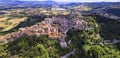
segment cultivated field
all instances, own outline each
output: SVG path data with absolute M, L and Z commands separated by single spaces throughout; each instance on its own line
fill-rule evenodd
M 24 21 L 28 18 L 27 17 L 19 18 L 13 18 L 4 17 L 0 18 L 0 32 L 8 31 L 9 30 L 17 26 L 18 24 L 19 26 L 19 23 Z

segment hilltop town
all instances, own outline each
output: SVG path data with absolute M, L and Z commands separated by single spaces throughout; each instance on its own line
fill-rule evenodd
M 87 22 L 81 19 L 82 20 L 78 19 L 68 19 L 63 17 L 63 19 L 61 16 L 58 16 L 50 18 L 45 18 L 44 20 L 40 22 L 35 25 L 28 27 L 22 28 L 18 28 L 20 29 L 16 32 L 9 34 L 6 35 L 1 38 L 1 42 L 2 41 L 6 43 L 9 41 L 15 41 L 15 40 L 20 38 L 21 37 L 27 36 L 38 35 L 36 36 L 48 35 L 49 38 L 54 39 L 59 39 L 60 41 L 61 47 L 67 47 L 67 45 L 65 41 L 66 36 L 66 32 L 67 34 L 68 30 L 72 29 L 75 30 L 85 30 L 87 25 Z
M 6 3 L 0 1 L 0 58 L 120 58 L 120 28 L 119 15 L 119 8 L 120 3 L 115 2 L 111 3 L 104 2 L 92 3 L 93 2 L 87 3 L 57 3 L 53 1 L 40 1 L 42 2 L 34 1 L 29 1 L 31 2 L 25 1 L 15 1 L 11 3 L 11 1 L 5 0 Z

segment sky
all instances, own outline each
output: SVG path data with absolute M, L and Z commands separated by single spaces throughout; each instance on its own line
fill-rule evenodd
M 120 0 L 54 0 L 52 1 L 63 2 L 120 2 Z M 24 1 L 50 1 L 48 0 L 21 0 Z

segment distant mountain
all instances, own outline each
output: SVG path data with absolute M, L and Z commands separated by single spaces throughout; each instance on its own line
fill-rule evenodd
M 0 0 L 0 4 L 31 4 L 29 5 L 34 4 L 57 4 L 57 2 L 53 1 L 18 1 L 6 0 L 1 0 L 3 1 Z
M 0 0 L 0 4 L 9 4 L 13 2 L 12 0 Z

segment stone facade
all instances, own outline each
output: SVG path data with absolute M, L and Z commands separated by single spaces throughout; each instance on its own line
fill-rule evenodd
M 75 30 L 84 30 L 86 28 L 87 22 L 83 20 L 73 19 L 68 19 L 64 17 L 59 17 L 61 16 L 57 17 L 55 16 L 51 18 L 45 18 L 44 20 L 37 24 L 30 27 L 20 28 L 19 28 L 18 32 L 16 32 L 6 35 L 1 38 L 1 42 L 2 41 L 6 43 L 6 41 L 14 41 L 19 38 L 21 37 L 28 36 L 37 35 L 35 36 L 48 35 L 49 38 L 52 39 L 59 39 L 60 40 L 60 44 L 62 48 L 67 47 L 67 44 L 65 40 L 66 36 L 66 34 L 70 29 Z
M 19 28 L 18 32 L 13 32 L 15 33 L 8 34 L 2 37 L 1 36 L 1 41 L 13 41 L 21 37 L 25 36 L 38 35 L 36 36 L 44 35 L 48 35 L 49 38 L 55 39 L 59 38 L 57 39 L 61 39 L 61 34 L 58 30 L 58 26 L 55 24 L 51 24 L 53 23 L 53 19 L 51 18 L 45 18 L 45 20 L 40 23 L 39 23 L 36 25 L 34 25 L 30 27 L 23 28 Z

